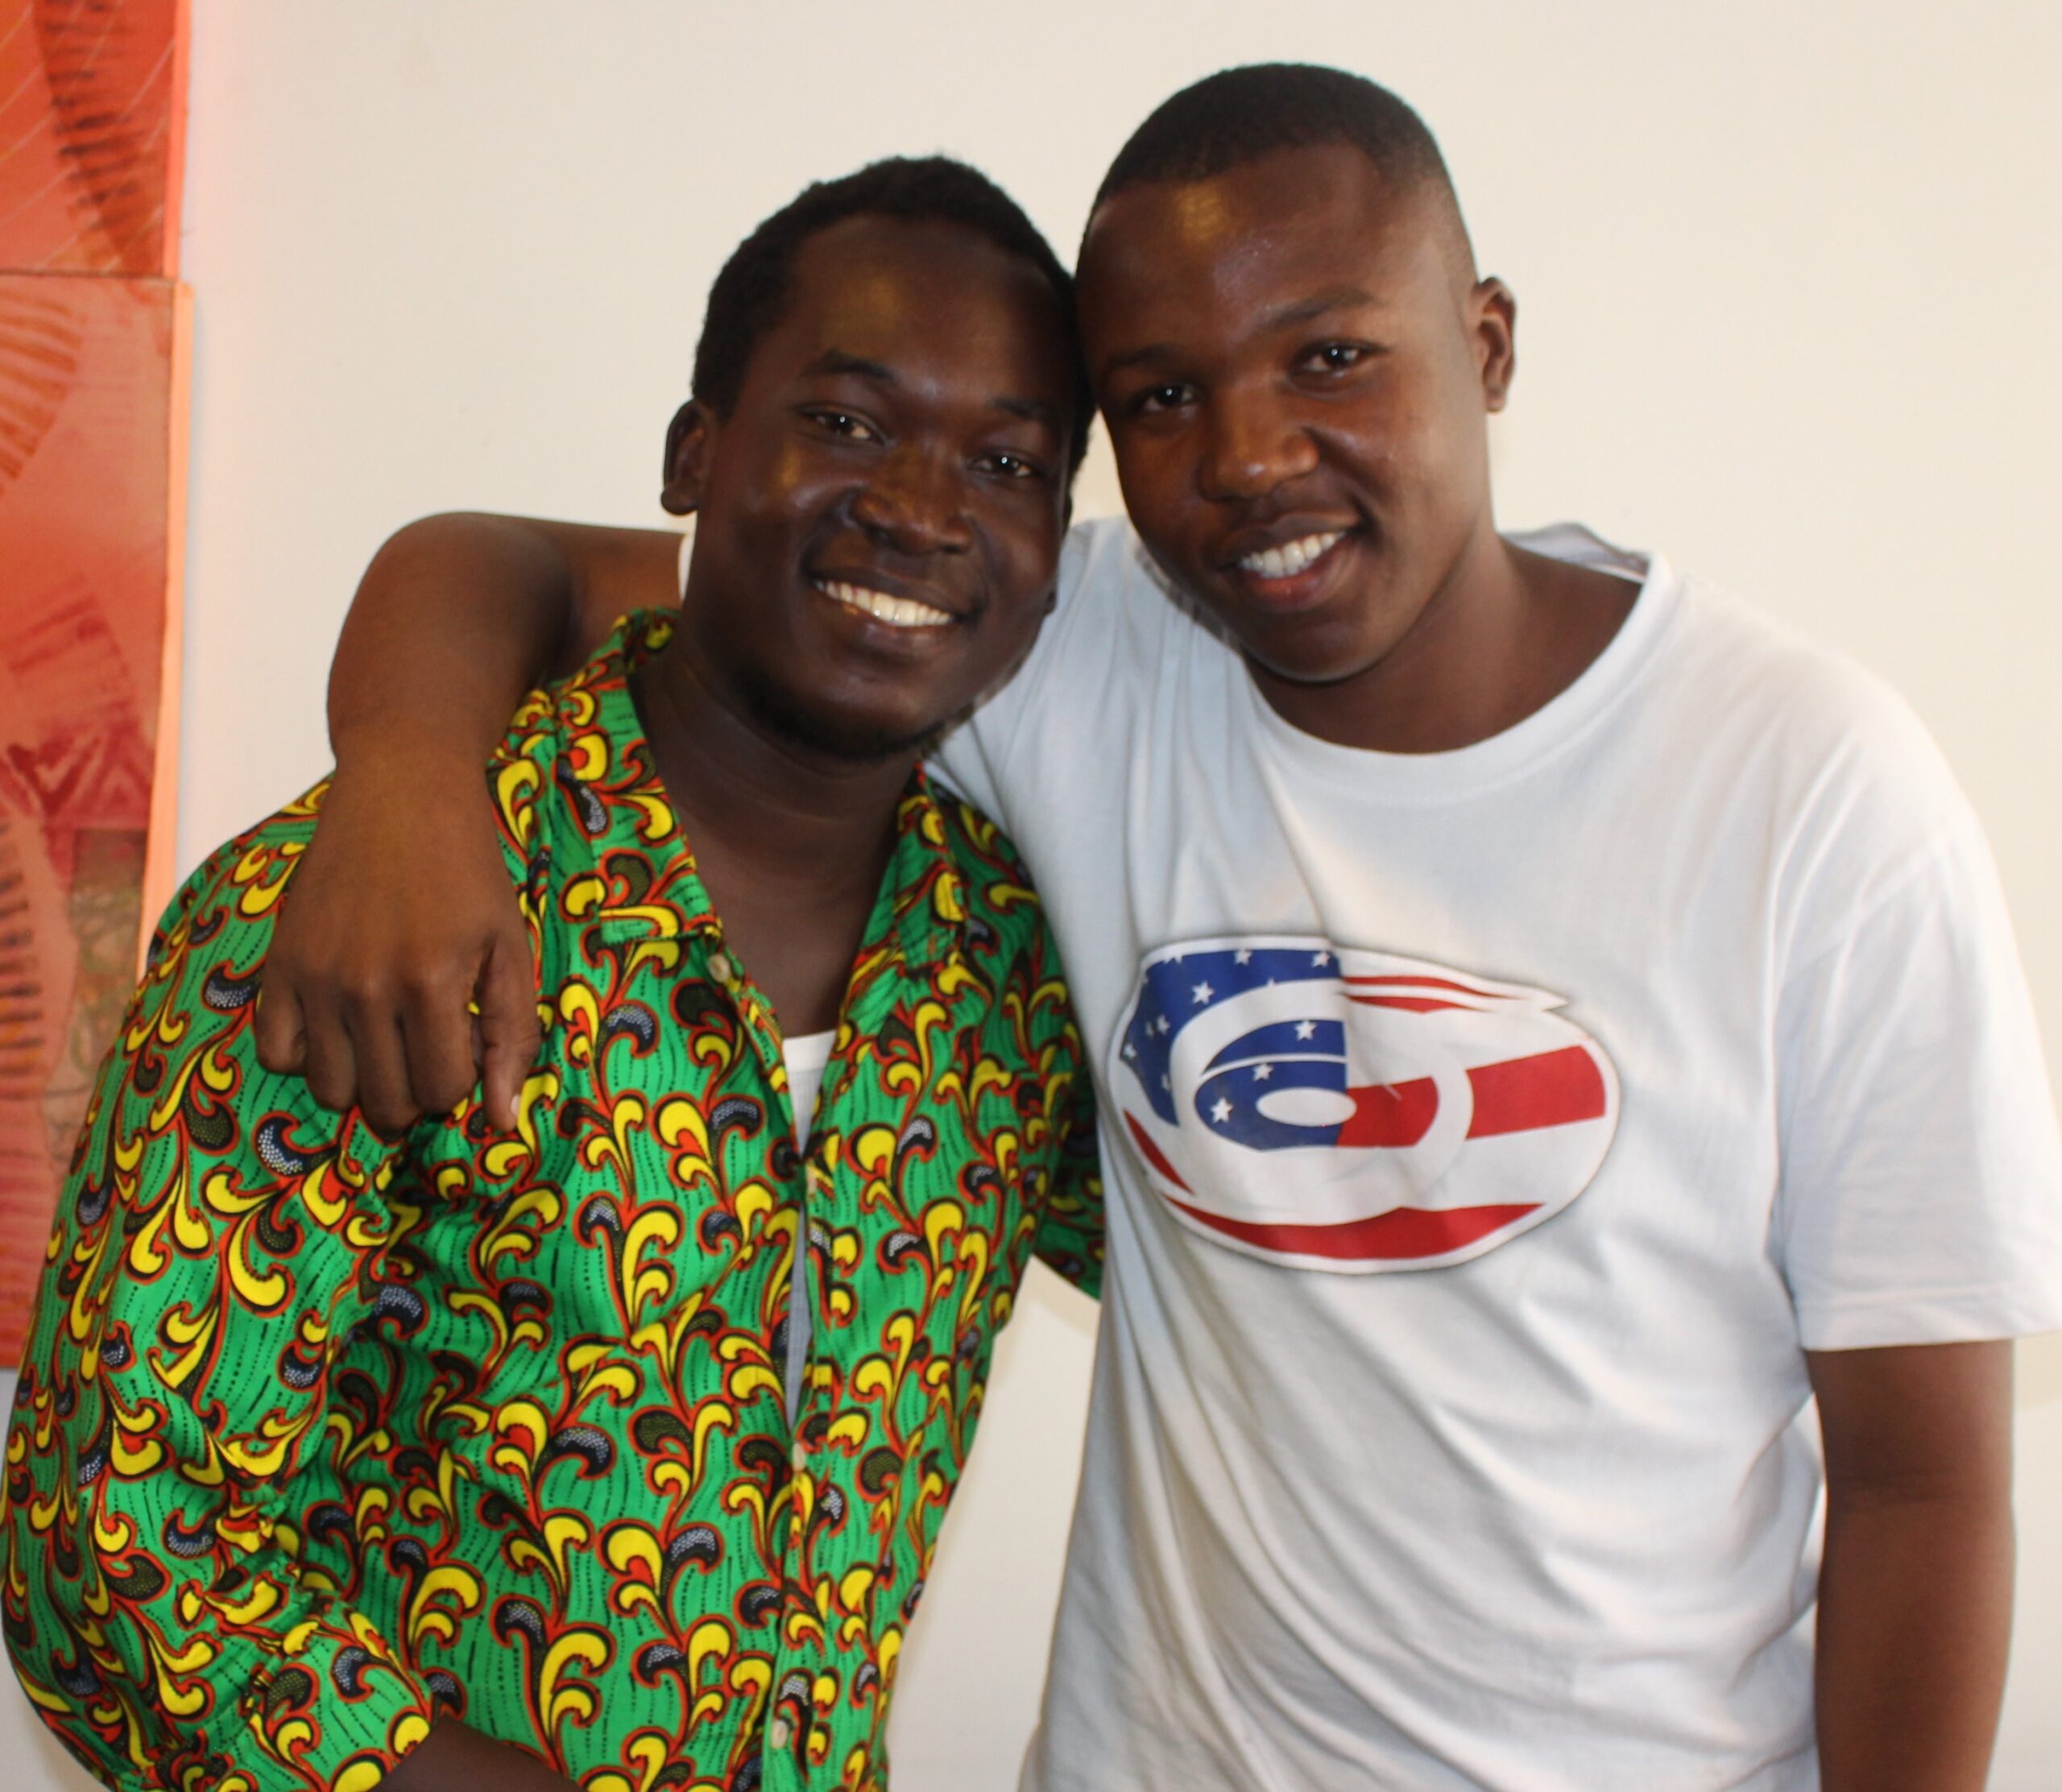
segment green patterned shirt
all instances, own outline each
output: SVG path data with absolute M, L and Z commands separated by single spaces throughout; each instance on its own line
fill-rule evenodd
M 589 1792 L 879 1787 L 895 1662 L 979 1414 L 991 1347 L 1034 1248 L 1092 1289 L 1101 1248 L 1088 1076 L 1041 912 L 1007 842 L 979 815 L 913 782 L 848 991 L 807 1151 L 797 1150 L 775 1017 L 731 954 L 656 776 L 625 678 L 671 624 L 633 617 L 599 657 L 520 712 L 491 774 L 507 859 L 537 942 L 546 1041 L 512 1139 L 490 1134 L 475 1101 L 391 1144 L 257 1062 L 249 1022 L 276 907 L 316 822 L 319 790 L 217 852 L 174 901 L 99 1084 L 60 1206 L 7 1446 L 0 1616 L 23 1683 L 53 1729 L 107 1783 L 139 1792 L 367 1792 L 445 1712 L 544 1757 Z M 799 1239 L 814 1326 L 793 1426 L 783 1386 L 790 1285 Z

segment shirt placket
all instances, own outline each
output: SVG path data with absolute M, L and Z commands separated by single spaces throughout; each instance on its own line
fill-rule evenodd
M 799 1792 L 809 1784 L 809 1769 L 797 1757 L 798 1730 L 814 1721 L 814 1694 L 820 1669 L 816 1650 L 791 1652 L 783 1641 L 775 1648 L 770 1706 L 763 1726 L 761 1786 L 764 1792 Z M 711 924 L 704 967 L 708 979 L 723 991 L 743 1027 L 769 1090 L 785 1090 L 788 1108 L 785 1130 L 776 1131 L 772 1151 L 776 1155 L 795 1135 L 792 1091 L 787 1088 L 780 1033 L 772 1007 L 722 942 L 720 930 Z M 828 1195 L 830 1179 L 823 1137 L 813 1132 L 796 1176 L 777 1179 L 783 1193 L 796 1198 L 791 1299 L 809 1300 L 809 1229 L 813 1194 L 819 1202 Z M 790 1438 L 789 1462 L 791 1498 L 779 1570 L 787 1600 L 799 1599 L 805 1521 L 801 1484 L 809 1472 L 805 1432 L 808 1398 L 808 1363 L 805 1356 Z M 842 1074 L 834 1062 L 826 1080 Z
M 958 936 L 914 908 L 906 899 L 891 922 L 884 952 L 864 983 L 849 990 L 839 1024 L 857 1039 L 875 1035 L 899 1008 L 912 1011 L 926 999 L 942 999 L 953 1016 L 944 1030 L 952 1032 L 966 1012 L 962 999 L 942 995 L 940 978 L 962 962 Z M 855 1085 L 866 1070 L 849 1061 L 834 1065 L 819 1100 L 825 1124 L 813 1129 L 805 1171 L 808 1211 L 830 1233 L 859 1217 L 849 1210 L 856 1172 L 848 1163 L 841 1184 L 838 1162 L 855 1128 L 887 1124 L 900 1140 L 926 1106 L 929 1084 L 895 1100 L 892 1111 L 855 1111 Z M 892 1539 L 880 1557 L 815 1564 L 820 1578 L 836 1583 L 852 1567 L 869 1566 L 876 1592 L 896 1585 L 896 1544 Z M 791 1466 L 797 1478 L 812 1473 L 810 1385 L 805 1384 L 802 1408 L 798 1413 Z M 784 1774 L 776 1780 L 773 1750 L 768 1747 L 767 1791 L 796 1792 L 810 1784 L 810 1768 L 796 1761 L 801 1749 L 782 1757 Z M 821 1277 L 826 1306 L 834 1302 L 838 1282 L 849 1273 L 838 1256 L 826 1254 L 812 1266 L 810 1286 L 813 1299 Z M 790 1546 L 799 1560 L 803 1546 L 804 1508 L 797 1500 L 790 1515 Z M 849 1692 L 855 1658 L 838 1649 L 842 1691 Z M 876 1348 L 876 1340 L 861 1327 L 852 1335 L 851 1348 L 863 1355 Z M 863 1246 L 847 1278 L 856 1281 L 870 1260 L 873 1240 Z M 786 1747 L 797 1741 L 792 1719 L 780 1733 Z M 818 1723 L 813 1703 L 803 1707 L 803 1721 Z M 834 1330 L 812 1337 L 813 1351 Z M 880 1641 L 877 1627 L 870 1636 L 869 1649 Z M 859 1296 L 853 1289 L 854 1311 L 860 1310 Z M 849 1747 L 839 1744 L 839 1757 L 849 1756 Z M 819 1487 L 811 1509 L 824 1497 Z
M 810 1228 L 813 1216 L 834 1212 L 836 1178 L 832 1159 L 855 1076 L 849 1063 L 834 1059 L 827 1067 L 818 1105 L 833 1124 L 811 1128 L 795 1175 L 772 1180 L 796 1203 L 793 1275 L 795 1287 L 812 1307 L 811 1334 L 789 1438 L 789 1504 L 779 1561 L 768 1565 L 781 1577 L 786 1611 L 805 1602 L 819 1626 L 824 1622 L 802 1579 L 807 1524 L 826 1495 L 814 1477 L 809 1444 L 811 1364 L 825 1343 L 814 1289 Z M 905 837 L 888 874 L 892 892 L 870 923 L 863 957 L 880 946 L 881 954 L 846 992 L 839 1017 L 841 1033 L 849 1021 L 855 1037 L 880 1024 L 900 1001 L 931 994 L 937 970 L 960 946 L 955 932 L 930 913 L 924 899 L 928 880 L 901 855 L 917 849 Z M 840 1765 L 826 1750 L 812 1750 L 825 1688 L 825 1670 L 845 1653 L 829 1641 L 792 1648 L 785 1641 L 785 1622 L 776 1644 L 760 1752 L 761 1792 L 809 1792 L 819 1753 L 834 1773 Z M 701 948 L 700 975 L 724 995 L 747 1036 L 768 1090 L 785 1091 L 786 1125 L 772 1142 L 775 1154 L 794 1137 L 792 1091 L 788 1089 L 781 1034 L 772 1006 L 724 942 L 718 919 L 705 911 L 687 929 Z M 919 1091 L 899 1107 L 921 1106 Z

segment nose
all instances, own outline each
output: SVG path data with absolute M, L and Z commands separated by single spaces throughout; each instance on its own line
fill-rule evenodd
M 1316 443 L 1286 407 L 1269 394 L 1233 392 L 1215 394 L 1207 414 L 1208 434 L 1198 470 L 1199 485 L 1203 496 L 1212 500 L 1244 500 L 1262 497 L 1314 470 L 1318 458 Z
M 964 552 L 972 545 L 971 531 L 966 510 L 964 481 L 949 457 L 926 453 L 920 445 L 901 445 L 880 457 L 851 503 L 853 520 L 878 543 L 910 556 Z

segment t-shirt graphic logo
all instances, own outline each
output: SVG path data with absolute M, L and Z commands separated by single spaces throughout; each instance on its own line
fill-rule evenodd
M 1147 957 L 1110 1066 L 1126 1131 L 1171 1209 L 1194 1229 L 1246 1254 L 1302 1267 L 1350 1273 L 1443 1268 L 1484 1253 L 1567 1207 L 1592 1180 L 1613 1140 L 1620 1107 L 1617 1075 L 1603 1047 L 1562 1014 L 1563 997 L 1389 954 L 1337 946 L 1323 939 L 1269 937 L 1182 943 Z

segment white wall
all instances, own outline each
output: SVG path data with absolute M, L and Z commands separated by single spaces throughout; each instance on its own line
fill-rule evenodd
M 1174 0 L 979 9 L 948 0 L 748 6 L 651 0 L 198 0 L 184 266 L 198 299 L 182 863 L 321 772 L 322 675 L 355 573 L 387 530 L 423 511 L 469 505 L 652 523 L 660 437 L 684 384 L 705 285 L 736 238 L 805 180 L 889 151 L 950 149 L 994 172 L 1069 250 L 1100 168 L 1152 103 L 1211 66 L 1273 56 L 1336 61 L 1389 81 L 1425 110 L 1450 155 L 1484 259 L 1521 296 L 1521 381 L 1497 437 L 1502 514 L 1513 524 L 1571 515 L 1725 581 L 1888 674 L 1941 738 L 1992 832 L 2049 1039 L 2062 1041 L 2062 846 L 2052 822 L 2062 715 L 2049 690 L 2062 625 L 2048 552 L 2062 360 L 2047 309 L 2062 286 L 2061 7 L 1973 0 L 1951 10 L 1898 0 L 1734 0 L 1723 7 L 1622 0 L 1452 0 L 1410 7 L 1310 0 L 1297 9 Z M 1079 1438 L 1091 1318 L 1043 1285 L 1007 1343 L 988 1424 L 909 1657 L 895 1732 L 900 1792 L 988 1792 L 1010 1786 L 1035 1701 Z M 1998 1792 L 2049 1792 L 2062 1765 L 2062 1343 L 2021 1350 L 2021 1617 Z M 1091 510 L 1116 506 L 1100 466 L 1087 490 Z

